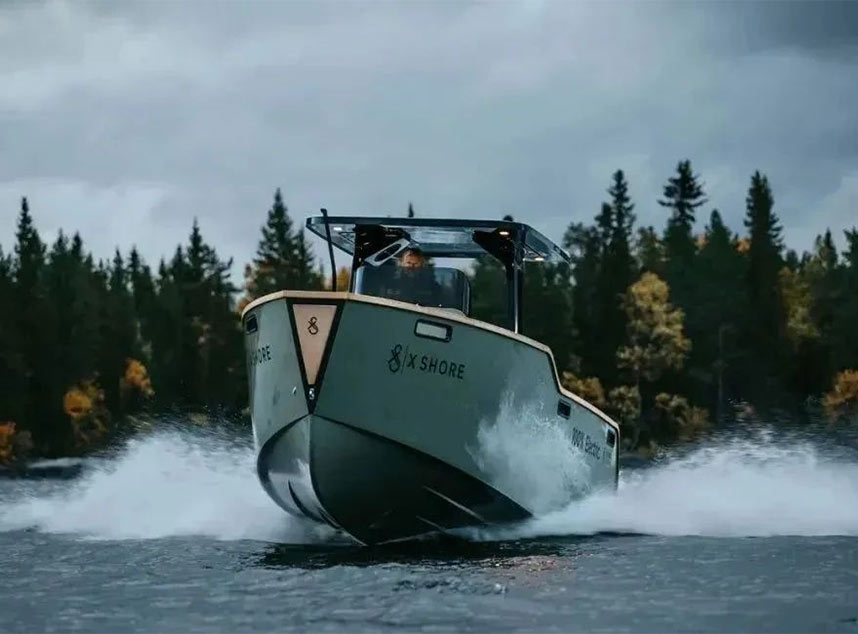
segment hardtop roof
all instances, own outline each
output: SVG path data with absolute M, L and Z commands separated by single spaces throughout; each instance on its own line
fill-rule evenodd
M 485 220 L 344 216 L 328 216 L 331 242 L 345 253 L 353 254 L 355 249 L 355 229 L 359 226 L 378 226 L 386 229 L 402 231 L 410 241 L 428 255 L 434 257 L 477 257 L 487 253 L 473 238 L 475 232 L 510 232 L 510 236 L 519 236 L 522 249 L 522 259 L 526 261 L 568 262 L 570 257 L 564 250 L 529 225 L 519 222 L 503 220 Z M 321 216 L 307 218 L 306 226 L 316 235 L 327 241 L 325 218 Z

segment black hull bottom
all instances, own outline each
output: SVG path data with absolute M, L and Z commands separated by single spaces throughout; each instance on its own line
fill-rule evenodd
M 267 443 L 259 454 L 258 465 L 260 479 L 267 492 L 281 507 L 296 515 L 302 515 L 342 530 L 364 544 L 376 544 L 412 538 L 431 533 L 519 521 L 531 517 L 529 512 L 494 488 L 452 466 L 389 439 L 315 416 L 309 416 L 285 429 Z

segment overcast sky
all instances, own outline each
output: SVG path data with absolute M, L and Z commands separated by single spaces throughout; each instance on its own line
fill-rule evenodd
M 0 2 L 0 245 L 10 250 L 21 196 L 27 195 L 39 229 L 50 242 L 59 228 L 78 231 L 99 258 L 135 244 L 152 264 L 186 238 L 195 215 L 207 239 L 240 266 L 251 257 L 275 188 L 281 187 L 292 217 L 301 223 L 325 205 L 332 214 L 403 215 L 410 200 L 422 215 L 494 219 L 508 212 L 559 241 L 569 221 L 593 219 L 615 168 L 627 171 L 640 222 L 663 227 L 666 213 L 655 201 L 679 159 L 688 157 L 702 177 L 710 202 L 697 219 L 701 231 L 712 207 L 718 207 L 734 230 L 740 230 L 749 176 L 756 168 L 768 174 L 790 247 L 810 250 L 814 234 L 830 226 L 842 246 L 841 229 L 858 224 L 858 2 L 672 3 L 466 2 L 166 2 Z

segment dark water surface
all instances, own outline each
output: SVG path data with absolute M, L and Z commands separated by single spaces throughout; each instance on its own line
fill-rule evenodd
M 91 464 L 79 478 L 69 481 L 0 480 L 0 632 L 65 631 L 106 632 L 142 631 L 413 631 L 858 632 L 858 460 L 847 447 L 830 452 L 824 443 L 805 441 L 773 443 L 770 438 L 725 441 L 646 469 L 624 473 L 618 494 L 588 500 L 511 530 L 373 549 L 354 547 L 328 532 L 293 521 L 270 504 L 253 480 L 251 450 L 220 439 L 170 432 L 133 442 L 123 453 Z

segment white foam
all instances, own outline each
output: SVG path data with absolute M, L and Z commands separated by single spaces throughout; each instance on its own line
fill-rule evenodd
M 45 495 L 31 495 L 5 502 L 0 510 L 0 532 L 30 528 L 50 533 L 70 533 L 92 538 L 113 539 L 143 539 L 197 535 L 227 540 L 248 539 L 298 543 L 319 541 L 331 535 L 328 529 L 305 523 L 285 513 L 263 491 L 255 475 L 253 449 L 246 445 L 239 446 L 219 434 L 173 430 L 131 440 L 120 454 L 93 467 L 90 472 L 61 492 Z
M 685 455 L 667 459 L 662 465 L 622 473 L 617 492 L 596 494 L 557 511 L 543 515 L 516 527 L 470 533 L 473 538 L 490 540 L 541 536 L 580 535 L 614 532 L 675 536 L 684 535 L 724 537 L 790 535 L 858 535 L 858 466 L 853 459 L 823 455 L 818 446 L 810 442 L 773 442 L 771 433 L 712 442 Z
M 478 430 L 476 447 L 471 450 L 471 454 L 477 464 L 496 488 L 539 514 L 562 508 L 569 500 L 585 492 L 589 481 L 589 465 L 584 453 L 573 444 L 569 426 L 558 421 L 556 414 L 547 414 L 542 403 L 525 402 L 517 403 L 509 390 L 505 395 L 497 420 L 482 420 Z

